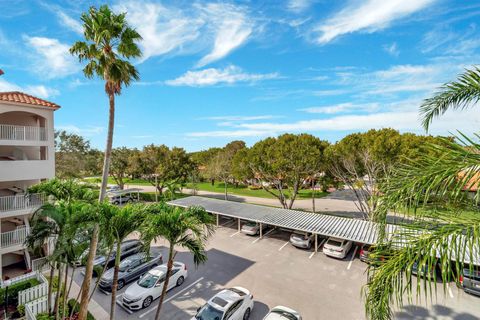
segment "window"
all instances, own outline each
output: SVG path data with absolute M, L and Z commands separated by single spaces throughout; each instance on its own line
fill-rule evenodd
M 232 304 L 232 305 L 225 314 L 225 319 L 229 319 L 238 309 L 243 301 L 244 300 L 240 300 Z

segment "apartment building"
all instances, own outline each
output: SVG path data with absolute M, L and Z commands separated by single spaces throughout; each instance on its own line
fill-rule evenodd
M 0 92 L 0 267 L 0 279 L 3 279 L 6 275 L 13 276 L 24 270 L 32 269 L 32 259 L 24 244 L 24 240 L 29 233 L 29 217 L 44 201 L 43 196 L 39 194 L 27 194 L 28 187 L 46 179 L 53 178 L 55 173 L 54 126 L 54 112 L 60 108 L 57 104 L 20 92 Z

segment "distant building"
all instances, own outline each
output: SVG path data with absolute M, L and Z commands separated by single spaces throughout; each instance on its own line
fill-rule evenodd
M 32 194 L 28 195 L 26 193 L 28 187 L 55 176 L 54 123 L 54 112 L 61 107 L 56 104 L 21 92 L 0 92 L 0 267 L 0 279 L 6 275 L 13 276 L 32 268 L 31 256 L 23 242 L 30 231 L 29 218 L 34 211 L 44 202 L 43 195 Z

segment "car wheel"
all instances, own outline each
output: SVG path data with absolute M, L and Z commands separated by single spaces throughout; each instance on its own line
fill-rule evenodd
M 181 276 L 177 279 L 176 285 L 179 286 L 183 284 L 185 279 L 183 278 L 185 277 Z
M 244 320 L 248 320 L 250 316 L 250 308 L 247 308 L 247 309 L 244 314 L 243 319 Z
M 142 304 L 143 308 L 146 308 L 150 306 L 152 302 L 152 300 L 153 300 L 151 296 L 147 296 L 149 297 L 145 298 Z
M 121 290 L 124 286 L 125 285 L 124 280 L 118 280 L 117 286 L 117 290 Z

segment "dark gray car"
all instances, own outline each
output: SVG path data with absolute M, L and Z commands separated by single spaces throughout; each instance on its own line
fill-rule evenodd
M 126 284 L 137 279 L 151 269 L 159 265 L 163 265 L 163 259 L 161 254 L 156 256 L 150 256 L 144 253 L 139 253 L 130 256 L 122 260 L 119 266 L 118 281 L 118 285 L 117 287 L 119 291 Z M 99 286 L 102 290 L 107 291 L 111 291 L 112 285 L 113 284 L 114 268 L 111 268 L 104 273 L 100 280 Z
M 143 243 L 138 240 L 126 240 L 121 243 L 121 259 L 125 258 L 134 254 L 142 252 L 143 248 Z M 116 252 L 117 251 L 113 250 L 110 256 L 104 255 L 97 255 L 94 259 L 93 264 L 94 266 L 93 275 L 97 277 L 97 272 L 99 272 L 98 267 L 103 267 L 106 263 L 108 267 L 109 266 L 113 266 L 115 260 Z M 113 245 L 114 249 L 116 248 L 116 244 Z
M 465 292 L 475 295 L 480 296 L 480 268 L 470 270 L 470 268 L 466 268 L 463 270 L 463 274 L 461 278 L 461 283 L 463 288 Z

